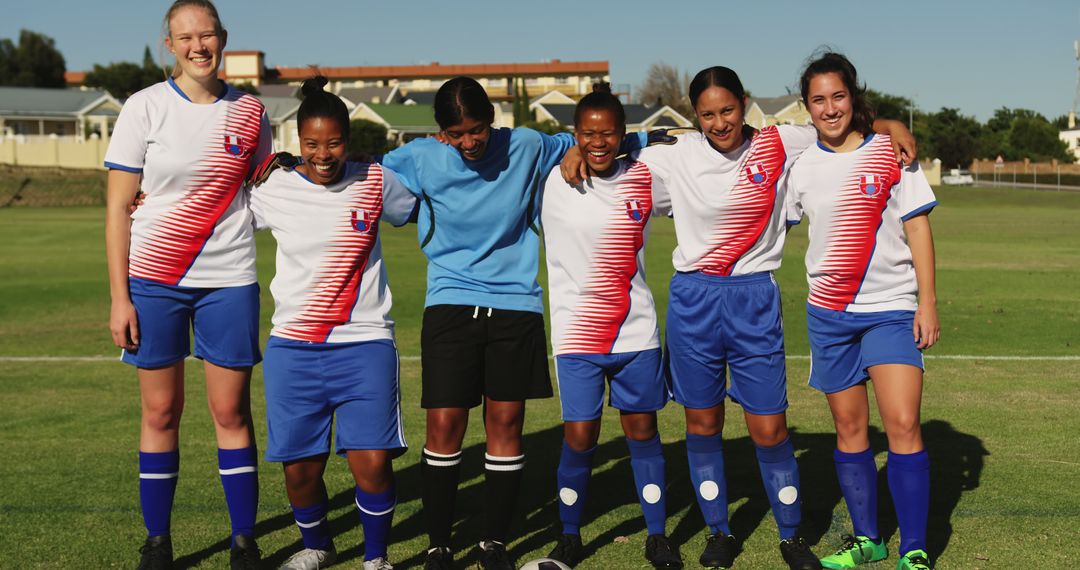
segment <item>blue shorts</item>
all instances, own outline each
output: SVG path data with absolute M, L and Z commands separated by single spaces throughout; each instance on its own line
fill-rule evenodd
M 122 351 L 122 361 L 140 368 L 159 368 L 181 361 L 191 353 L 191 330 L 194 329 L 195 356 L 220 367 L 237 368 L 253 366 L 261 360 L 258 335 L 259 311 L 259 287 L 257 283 L 236 287 L 210 288 L 196 288 L 168 285 L 133 277 L 129 281 L 129 291 L 138 319 L 140 343 L 135 351 Z
M 336 452 L 342 455 L 348 450 L 385 449 L 405 451 L 406 445 L 401 418 L 398 359 L 396 347 L 391 340 L 344 343 L 311 343 L 270 336 L 263 366 L 268 430 L 267 461 L 286 462 L 324 454 L 330 450 L 331 425 L 336 415 Z
M 721 404 L 728 395 L 748 412 L 757 415 L 769 415 L 784 412 L 788 405 L 786 394 L 786 368 L 779 287 L 769 272 L 730 277 L 678 272 L 671 280 L 667 319 L 665 359 L 675 401 L 688 408 L 697 409 L 709 408 Z M 730 374 L 731 388 L 726 387 L 725 366 Z
M 842 391 L 864 381 L 869 377 L 867 368 L 881 364 L 905 364 L 924 369 L 923 357 L 913 337 L 913 311 L 887 311 L 863 313 L 835 311 L 807 304 L 807 322 L 812 359 L 809 385 L 826 394 Z
M 563 421 L 589 421 L 601 418 L 605 383 L 610 382 L 609 405 L 621 411 L 630 412 L 652 412 L 662 409 L 669 398 L 664 378 L 660 348 L 641 351 L 612 354 L 565 354 L 554 357 Z

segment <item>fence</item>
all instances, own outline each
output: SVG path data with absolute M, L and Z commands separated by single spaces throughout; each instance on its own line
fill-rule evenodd
M 0 164 L 16 166 L 53 167 L 72 169 L 96 169 L 103 170 L 104 155 L 109 142 L 94 135 L 82 141 L 74 137 L 51 135 L 47 137 L 27 137 L 17 136 L 0 139 Z
M 1080 165 L 1064 165 L 1056 163 L 1034 163 L 1014 162 L 997 165 L 988 161 L 981 161 L 973 164 L 972 174 L 975 180 L 975 186 L 1020 188 L 1048 191 L 1080 191 Z

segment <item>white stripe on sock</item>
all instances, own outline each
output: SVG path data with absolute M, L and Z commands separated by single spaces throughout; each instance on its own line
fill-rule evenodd
M 439 460 L 434 460 L 430 458 L 424 458 L 424 462 L 430 466 L 439 467 L 448 467 L 458 465 L 461 461 L 460 457 L 454 460 L 445 461 Z
M 517 456 L 508 456 L 504 457 L 496 456 L 486 453 L 485 454 L 485 459 L 489 461 L 523 461 L 526 455 L 522 454 Z
M 500 457 L 485 453 L 485 469 L 491 471 L 507 472 L 521 470 L 524 468 L 524 454 L 510 457 Z M 492 461 L 497 461 L 500 463 L 492 463 Z
M 323 523 L 327 519 L 324 517 L 319 520 L 311 523 L 304 523 L 298 520 L 294 519 L 296 523 L 299 527 L 307 529 L 308 528 L 313 528 Z
M 491 471 L 515 471 L 524 469 L 524 464 L 522 463 L 508 465 L 485 463 L 485 469 Z
M 379 516 L 386 515 L 391 513 L 395 510 L 396 506 L 396 502 L 388 509 L 380 512 L 376 512 L 368 510 L 361 506 L 358 500 L 356 500 L 355 503 L 358 509 L 364 513 L 373 516 Z
M 240 467 L 227 469 L 219 469 L 219 474 L 224 476 L 256 472 L 258 468 L 255 466 L 244 466 Z
M 178 478 L 178 472 L 174 472 L 172 473 L 140 473 L 139 477 L 142 479 L 161 480 L 165 479 Z

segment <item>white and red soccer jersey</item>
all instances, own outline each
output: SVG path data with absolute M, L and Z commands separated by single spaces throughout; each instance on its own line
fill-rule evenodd
M 246 192 L 240 188 L 251 167 L 273 152 L 270 126 L 262 103 L 253 96 L 228 86 L 223 97 L 213 104 L 194 104 L 170 79 L 137 92 L 127 100 L 117 120 L 105 158 L 105 167 L 142 174 L 141 189 L 145 194 L 145 201 L 132 216 L 129 275 L 165 284 L 192 287 L 222 287 L 247 285 L 256 281 L 254 240 Z
M 804 214 L 810 218 L 809 244 L 805 258 L 809 288 L 809 304 L 837 311 L 872 312 L 892 310 L 915 310 L 917 306 L 917 283 L 910 250 L 903 228 L 903 222 L 936 206 L 936 197 L 917 163 L 903 170 L 897 165 L 889 136 L 877 134 L 853 152 L 836 153 L 816 145 L 803 155 L 788 177 L 787 223 L 798 223 Z
M 606 179 L 595 177 L 580 190 L 565 183 L 556 168 L 548 175 L 544 190 L 541 213 L 548 273 L 553 349 L 555 354 L 602 354 L 632 352 L 660 347 L 654 300 L 645 280 L 644 251 L 653 205 L 654 180 L 649 168 L 640 162 L 619 161 L 616 174 Z
M 277 241 L 276 272 L 270 286 L 275 303 L 272 336 L 307 342 L 354 342 L 393 338 L 393 322 L 390 317 L 391 300 L 378 232 L 380 219 L 385 219 L 395 225 L 405 225 L 416 205 L 416 199 L 397 179 L 393 172 L 376 164 L 347 163 L 343 179 L 333 186 L 317 185 L 296 171 L 277 170 L 259 187 L 251 191 L 251 208 L 259 227 L 268 227 Z
M 673 253 L 673 264 L 676 270 L 684 272 L 698 271 L 715 275 L 742 275 L 775 270 L 780 266 L 785 231 L 781 180 L 797 157 L 816 140 L 816 132 L 812 127 L 782 126 L 764 128 L 758 136 L 731 153 L 718 153 L 701 133 L 679 134 L 677 144 L 653 146 L 643 149 L 638 157 L 648 165 L 667 191 L 667 195 L 654 193 L 658 211 L 674 216 L 678 244 Z

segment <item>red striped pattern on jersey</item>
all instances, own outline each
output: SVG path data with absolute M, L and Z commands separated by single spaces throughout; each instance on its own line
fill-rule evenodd
M 899 180 L 901 174 L 888 136 L 875 136 L 844 178 L 843 186 L 837 194 L 831 224 L 824 230 L 824 253 L 818 270 L 809 285 L 809 302 L 816 306 L 842 312 L 854 301 L 863 282 L 875 248 L 877 233 L 882 223 L 882 216 L 891 195 L 891 189 Z
M 185 194 L 176 204 L 173 210 L 151 224 L 143 241 L 131 251 L 129 258 L 129 275 L 171 285 L 179 283 L 202 252 L 218 221 L 229 207 L 240 188 L 249 170 L 252 153 L 258 148 L 263 104 L 253 96 L 244 94 L 235 100 L 220 101 L 216 104 L 228 104 L 224 121 L 209 132 L 202 142 L 204 155 L 193 168 L 194 173 L 185 189 Z M 224 142 L 227 135 L 239 135 L 241 142 L 241 154 L 236 156 L 226 151 Z
M 300 309 L 290 322 L 274 329 L 274 335 L 294 340 L 310 342 L 326 342 L 333 329 L 349 322 L 358 297 L 365 268 L 377 238 L 379 221 L 383 206 L 383 175 L 380 165 L 371 164 L 365 175 L 344 190 L 351 198 L 340 214 L 331 238 L 309 281 L 310 285 Z
M 615 202 L 607 215 L 607 226 L 594 246 L 593 268 L 584 284 L 578 305 L 573 311 L 557 352 L 563 353 L 607 354 L 611 351 L 629 311 L 631 281 L 638 270 L 637 256 L 644 243 L 644 233 L 652 208 L 652 174 L 643 162 L 633 162 L 619 179 Z
M 715 223 L 708 243 L 709 251 L 692 267 L 704 273 L 716 275 L 731 275 L 736 263 L 759 240 L 766 229 L 774 212 L 778 182 L 783 172 L 787 155 L 778 130 L 774 127 L 765 128 L 755 137 L 738 168 L 736 181 L 729 194 L 724 212 Z

